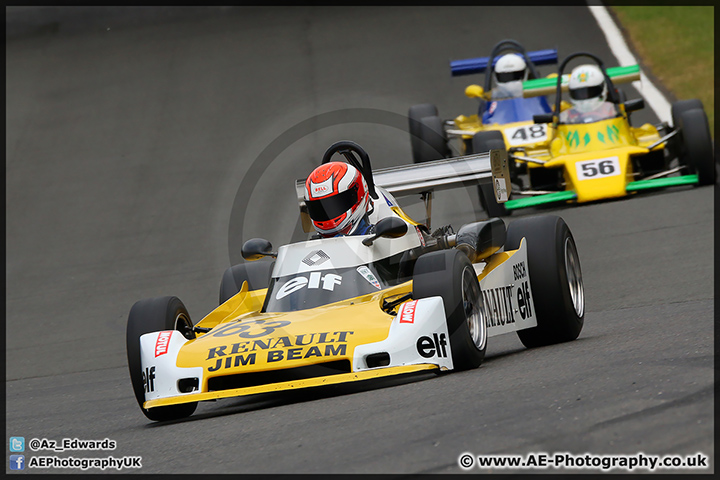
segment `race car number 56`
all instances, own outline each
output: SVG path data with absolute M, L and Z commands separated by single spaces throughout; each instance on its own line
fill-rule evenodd
M 578 180 L 585 180 L 620 175 L 620 167 L 618 157 L 610 157 L 607 158 L 578 162 L 576 164 Z

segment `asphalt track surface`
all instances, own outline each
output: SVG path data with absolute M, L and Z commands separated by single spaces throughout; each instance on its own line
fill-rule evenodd
M 405 115 L 410 104 L 433 102 L 445 118 L 473 113 L 476 105 L 462 94 L 467 83 L 481 83 L 482 76 L 451 78 L 448 60 L 485 55 L 498 40 L 514 37 L 530 50 L 557 47 L 561 57 L 582 49 L 598 54 L 610 66 L 617 65 L 587 7 L 360 7 L 220 8 L 174 10 L 9 9 L 6 51 L 6 242 L 6 437 L 114 439 L 118 448 L 109 452 L 63 452 L 60 457 L 142 456 L 142 473 L 460 473 L 458 455 L 552 453 L 708 455 L 714 472 L 713 358 L 714 280 L 714 188 L 683 187 L 612 202 L 516 212 L 509 220 L 540 213 L 561 214 L 574 233 L 583 269 L 586 298 L 585 327 L 577 341 L 527 351 L 514 334 L 491 338 L 485 363 L 477 370 L 418 379 L 367 390 L 281 395 L 203 403 L 189 420 L 154 425 L 140 413 L 131 390 L 125 355 L 125 324 L 131 304 L 142 298 L 174 294 L 184 301 L 196 322 L 216 306 L 221 273 L 238 258 L 242 240 L 259 235 L 279 245 L 298 237 L 293 180 L 308 175 L 331 143 L 346 138 L 365 146 L 376 168 L 411 162 Z M 460 225 L 484 217 L 472 187 L 436 195 L 432 225 Z M 259 178 L 247 179 L 257 161 L 272 162 Z M 248 205 L 236 205 L 241 184 L 252 189 Z M 634 123 L 656 122 L 648 108 L 635 114 Z M 80 471 L 43 469 L 37 472 L 75 473 Z M 420 212 L 418 202 L 407 205 L 411 213 Z

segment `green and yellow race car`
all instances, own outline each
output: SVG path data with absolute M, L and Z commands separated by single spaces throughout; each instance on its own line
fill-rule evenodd
M 614 86 L 614 79 L 625 81 L 636 76 L 632 73 L 637 67 L 620 67 L 605 70 L 601 60 L 592 54 L 580 52 L 569 56 L 561 63 L 557 78 L 529 81 L 524 84 L 524 96 L 543 95 L 554 87 L 556 95 L 554 113 L 537 115 L 533 118 L 535 125 L 547 125 L 549 134 L 547 142 L 526 148 L 510 148 L 511 167 L 516 171 L 510 175 L 517 179 L 520 173 L 526 173 L 530 185 L 519 183 L 513 189 L 510 200 L 502 206 L 507 210 L 557 202 L 582 203 L 626 196 L 647 190 L 683 185 L 713 185 L 717 177 L 713 143 L 710 135 L 707 117 L 700 101 L 695 99 L 675 102 L 672 106 L 672 124 L 631 126 L 630 113 L 644 107 L 644 99 L 626 100 Z M 580 57 L 590 58 L 604 75 L 605 86 L 611 106 L 607 114 L 582 113 L 572 116 L 572 110 L 561 108 L 561 94 L 567 91 L 571 79 L 562 72 L 569 62 Z
M 502 205 L 494 201 L 491 186 L 479 186 L 481 203 L 490 216 L 503 216 L 516 209 L 558 202 L 582 203 L 626 196 L 642 191 L 680 185 L 708 185 L 716 183 L 716 162 L 706 114 L 700 101 L 696 99 L 675 102 L 672 106 L 672 124 L 631 126 L 630 113 L 645 107 L 643 99 L 626 100 L 624 93 L 615 85 L 640 80 L 640 71 L 637 65 L 605 69 L 602 61 L 592 54 L 580 52 L 567 57 L 560 66 L 557 74 L 549 78 L 536 78 L 523 82 L 523 99 L 541 98 L 554 93 L 556 101 L 550 111 L 533 114 L 531 119 L 510 123 L 483 123 L 477 115 L 467 117 L 462 115 L 446 123 L 443 131 L 432 130 L 426 118 L 415 141 L 423 144 L 426 151 L 435 152 L 427 158 L 452 157 L 446 144 L 453 135 L 462 138 L 464 154 L 505 148 L 509 151 L 512 185 L 509 201 Z M 603 115 L 572 115 L 571 104 L 561 98 L 569 90 L 570 76 L 563 73 L 569 62 L 580 57 L 590 58 L 601 73 L 608 104 Z M 488 96 L 482 87 L 471 85 L 466 90 L 467 95 L 483 99 Z

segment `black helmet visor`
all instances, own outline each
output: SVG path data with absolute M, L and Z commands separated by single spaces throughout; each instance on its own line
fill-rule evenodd
M 511 72 L 495 72 L 498 83 L 505 83 L 513 81 L 521 80 L 524 76 L 524 69 L 519 71 Z
M 580 88 L 573 89 L 569 89 L 570 95 L 572 99 L 577 100 L 582 100 L 599 97 L 603 91 L 603 84 L 600 85 Z
M 358 201 L 357 194 L 357 186 L 353 186 L 347 191 L 315 200 L 306 201 L 308 212 L 311 218 L 316 221 L 327 221 L 336 218 L 352 208 Z

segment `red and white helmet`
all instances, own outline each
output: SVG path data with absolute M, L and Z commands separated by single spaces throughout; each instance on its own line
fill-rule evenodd
M 318 167 L 309 175 L 305 183 L 304 199 L 315 228 L 323 237 L 331 237 L 339 234 L 352 235 L 360 224 L 370 205 L 370 201 L 366 181 L 356 168 L 343 162 L 329 162 Z

